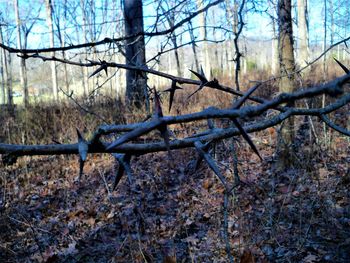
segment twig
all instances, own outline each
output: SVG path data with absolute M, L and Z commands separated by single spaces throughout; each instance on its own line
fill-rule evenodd
M 231 145 L 231 150 L 233 161 L 233 165 L 234 181 L 234 185 L 238 185 L 240 182 L 240 180 L 238 168 L 238 158 L 236 149 L 235 142 L 236 141 L 232 140 Z
M 229 198 L 232 192 L 233 191 L 226 191 L 225 189 L 224 194 L 223 212 L 224 216 L 224 236 L 226 252 L 230 263 L 234 263 L 234 259 L 232 255 L 231 250 L 230 240 L 228 236 L 228 208 Z
M 69 94 L 62 89 L 62 88 L 58 86 L 58 87 L 62 93 L 75 103 L 78 107 L 86 113 L 91 115 L 95 116 L 101 120 L 105 123 L 110 123 L 107 120 L 98 114 L 92 111 L 90 111 L 81 105 L 73 96 L 73 92 Z
M 101 171 L 99 168 L 98 170 L 99 174 L 104 183 L 108 196 L 111 196 L 111 193 L 108 186 L 107 180 L 106 180 L 104 171 Z

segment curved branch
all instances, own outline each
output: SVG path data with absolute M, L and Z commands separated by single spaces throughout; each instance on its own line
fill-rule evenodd
M 331 128 L 335 130 L 344 135 L 349 136 L 350 136 L 350 131 L 345 128 L 341 127 L 337 125 L 333 122 L 326 116 L 323 114 L 321 114 L 320 117 L 322 120 L 323 121 Z

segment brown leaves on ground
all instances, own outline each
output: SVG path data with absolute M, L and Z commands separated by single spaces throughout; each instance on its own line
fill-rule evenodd
M 134 187 L 130 187 L 126 176 L 122 178 L 116 191 L 111 191 L 118 165 L 112 156 L 102 155 L 87 160 L 81 181 L 74 180 L 79 170 L 75 157 L 22 157 L 17 165 L 1 169 L 0 254 L 1 262 L 182 262 L 227 262 L 223 232 L 223 187 L 218 179 L 204 162 L 194 174 L 192 167 L 195 157 L 195 150 L 174 151 L 174 159 L 169 166 L 166 153 L 134 157 L 132 165 Z M 232 253 L 238 262 L 248 263 L 257 262 L 346 262 L 350 257 L 350 242 L 349 161 L 349 150 L 345 139 L 340 139 L 334 152 L 319 151 L 309 145 L 308 153 L 313 157 L 307 158 L 304 151 L 299 153 L 300 166 L 278 174 L 271 170 L 271 157 L 275 150 L 267 145 L 260 150 L 266 162 L 261 163 L 243 140 L 239 141 L 239 171 L 242 184 L 235 188 L 234 195 L 231 199 L 228 220 L 228 230 Z M 225 177 L 232 183 L 232 157 L 226 143 L 218 143 L 215 156 L 219 168 Z M 269 139 L 267 134 L 256 138 L 257 142 Z

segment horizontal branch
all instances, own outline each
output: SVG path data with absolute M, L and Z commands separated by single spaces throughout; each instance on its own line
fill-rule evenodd
M 118 63 L 102 61 L 95 61 L 91 60 L 87 63 L 73 61 L 65 59 L 59 58 L 55 56 L 48 57 L 42 55 L 34 54 L 26 56 L 26 58 L 38 58 L 44 61 L 54 61 L 76 66 L 87 67 L 97 67 L 95 66 L 110 68 L 119 68 L 129 70 L 133 70 L 147 73 L 174 81 L 180 84 L 198 85 L 198 86 L 202 84 L 201 81 L 176 76 L 149 68 L 145 66 L 144 67 Z M 236 90 L 228 86 L 222 85 L 218 82 L 215 83 L 211 82 L 207 82 L 204 86 L 231 94 L 233 95 L 243 97 L 244 93 Z M 263 103 L 267 100 L 257 97 L 253 96 L 249 96 L 248 100 L 258 103 Z M 283 107 L 277 107 L 276 110 L 283 111 Z M 257 84 L 259 85 L 271 80 L 266 80 Z
M 247 106 L 240 109 L 219 109 L 214 107 L 210 107 L 200 112 L 176 116 L 166 116 L 162 118 L 162 122 L 168 125 L 170 124 L 183 123 L 212 118 L 241 118 L 257 116 L 270 109 L 273 109 L 282 104 L 288 102 L 290 103 L 303 98 L 318 96 L 322 94 L 337 95 L 341 94 L 342 92 L 341 86 L 350 80 L 350 73 L 325 84 L 297 91 L 293 93 L 282 93 L 274 99 L 256 106 Z M 349 103 L 350 95 L 348 93 L 336 101 L 342 103 L 338 105 L 336 102 L 322 109 L 294 109 L 300 115 L 304 114 L 311 115 L 316 115 L 329 113 L 331 111 L 335 110 L 332 105 L 340 106 L 341 107 L 348 103 Z M 129 131 L 141 126 L 143 123 L 134 123 L 136 124 L 124 125 L 104 125 L 99 128 L 102 134 L 107 134 L 117 132 Z M 287 107 L 284 109 L 291 109 Z
M 18 157 L 21 156 L 48 155 L 73 154 L 78 154 L 78 143 L 72 144 L 61 144 L 39 145 L 24 145 L 4 144 L 0 144 L 0 154 L 10 154 Z M 94 144 L 89 143 L 89 153 L 127 153 L 135 155 L 139 155 L 154 152 L 167 151 L 167 147 L 164 142 L 160 141 L 160 142 L 140 144 L 142 143 L 132 143 L 124 144 L 110 150 L 105 150 L 109 143 L 102 143 L 102 145 Z M 169 146 L 171 150 L 192 147 L 194 146 L 194 142 L 199 141 L 205 141 L 223 139 L 231 137 L 240 134 L 240 131 L 236 128 L 223 129 L 219 128 L 215 128 L 209 133 L 199 137 L 187 138 L 179 140 L 174 140 L 169 143 Z M 262 130 L 269 127 L 276 125 L 282 121 L 292 113 L 290 112 L 285 112 L 269 120 L 243 127 L 248 133 Z
M 125 125 L 104 125 L 99 127 L 90 142 L 88 142 L 88 153 L 109 153 L 113 152 L 137 155 L 144 154 L 152 152 L 165 151 L 169 149 L 178 149 L 192 147 L 196 141 L 208 142 L 214 140 L 219 140 L 242 134 L 238 128 L 213 128 L 198 136 L 192 136 L 182 139 L 171 140 L 168 145 L 163 142 L 139 143 L 125 143 L 111 149 L 107 150 L 109 143 L 100 141 L 101 136 L 109 133 L 134 131 L 143 129 L 147 132 L 158 128 L 157 123 L 164 125 L 168 125 L 215 118 L 240 118 L 258 116 L 265 111 L 283 103 L 324 94 L 337 95 L 343 93 L 341 88 L 350 78 L 350 73 L 328 83 L 292 93 L 280 95 L 274 99 L 256 106 L 246 106 L 239 109 L 219 109 L 211 107 L 200 112 L 178 116 L 170 116 L 160 117 L 155 121 L 137 123 Z M 278 124 L 287 118 L 293 115 L 305 115 L 322 116 L 338 109 L 350 103 L 350 94 L 346 93 L 335 101 L 324 108 L 306 109 L 290 107 L 276 116 L 253 124 L 247 125 L 243 127 L 246 132 L 253 132 L 260 131 Z M 30 145 L 0 144 L 0 154 L 9 155 L 16 157 L 21 156 L 28 155 L 79 154 L 79 143 L 75 144 Z M 149 130 L 145 128 L 152 126 Z

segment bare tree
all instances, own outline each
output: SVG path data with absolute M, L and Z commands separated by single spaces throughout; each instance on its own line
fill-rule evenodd
M 277 75 L 279 70 L 279 57 L 278 52 L 279 54 L 278 47 L 278 30 L 276 24 L 277 19 L 276 18 L 276 4 L 274 0 L 270 0 L 268 3 L 269 7 L 269 9 L 267 13 L 271 20 L 272 30 L 272 38 L 271 45 L 272 55 L 271 74 L 273 75 Z
M 7 86 L 7 81 L 8 81 L 7 77 L 7 73 L 8 69 L 7 68 L 6 53 L 4 49 L 2 49 L 0 55 L 1 60 L 0 63 L 1 63 L 0 68 L 1 77 L 2 81 L 1 86 L 1 103 L 5 104 L 6 102 L 6 97 L 5 86 Z M 2 27 L 0 24 L 0 43 L 3 43 Z M 8 104 L 12 104 L 11 101 L 11 95 Z
M 65 33 L 66 32 L 62 31 L 62 26 L 64 30 L 65 29 L 68 23 L 68 11 L 67 0 L 62 1 L 62 7 L 52 5 L 52 15 L 53 19 L 51 19 L 55 21 L 56 30 L 56 34 L 59 41 L 59 43 L 61 47 L 65 46 Z M 64 83 L 65 85 L 65 89 L 69 94 L 69 88 L 68 71 L 67 66 L 65 63 L 63 66 Z M 65 60 L 66 58 L 66 52 L 62 50 L 62 56 Z
M 124 9 L 125 29 L 125 33 L 128 38 L 125 42 L 126 61 L 128 65 L 139 66 L 143 67 L 146 65 L 145 56 L 145 45 L 143 31 L 144 33 L 143 22 L 143 15 L 142 0 L 124 0 Z M 126 70 L 126 94 L 127 104 L 131 106 L 132 105 L 138 108 L 144 107 L 147 99 L 147 83 L 145 74 L 135 70 Z M 136 37 L 132 37 L 133 35 L 137 35 Z
M 211 78 L 211 68 L 210 61 L 207 38 L 206 16 L 206 12 L 204 12 L 199 15 L 200 39 L 204 41 L 201 48 L 201 52 L 202 62 L 204 66 L 204 71 L 205 75 Z M 198 10 L 200 10 L 204 8 L 203 0 L 197 0 L 197 6 Z
M 246 2 L 245 0 L 237 1 L 239 0 L 234 0 L 233 5 L 231 8 L 229 5 L 229 1 L 226 1 L 229 17 L 233 20 L 231 24 L 232 24 L 232 29 L 234 37 L 233 41 L 234 43 L 235 54 L 232 60 L 235 62 L 235 79 L 236 89 L 240 91 L 239 76 L 241 68 L 241 60 L 242 54 L 239 48 L 239 38 L 242 32 L 244 24 L 243 19 L 243 10 L 245 6 Z
M 324 31 L 323 48 L 324 52 L 327 48 L 327 23 L 328 19 L 327 4 L 327 0 L 324 0 L 324 19 L 323 23 Z M 324 81 L 326 80 L 327 76 L 327 71 L 328 71 L 326 63 L 327 58 L 327 54 L 326 53 L 324 57 L 323 55 L 323 75 Z
M 1 52 L 0 55 L 0 63 L 1 61 L 0 67 L 1 83 L 1 87 L 0 91 L 1 95 L 0 95 L 1 97 L 0 104 L 5 104 L 6 102 L 5 95 L 6 97 L 5 90 L 5 80 L 4 69 L 3 64 L 4 66 L 3 60 L 3 56 Z
M 52 16 L 53 12 L 52 1 L 50 0 L 45 0 L 46 5 L 46 9 L 47 15 L 46 17 L 47 25 L 49 29 L 50 47 L 54 47 L 54 32 L 52 19 L 53 15 Z M 53 95 L 55 100 L 58 101 L 58 89 L 57 76 L 56 63 L 55 61 L 51 61 L 51 65 L 52 83 Z M 55 52 L 52 52 L 52 56 L 55 56 Z
M 181 70 L 180 59 L 179 55 L 178 42 L 177 37 L 175 32 L 173 32 L 170 34 L 170 38 L 174 47 L 174 52 L 176 63 L 176 67 L 178 76 L 180 76 L 182 75 Z M 170 10 L 168 13 L 162 5 L 161 6 L 162 10 L 166 17 L 168 24 L 170 28 L 174 26 L 175 24 L 176 9 L 175 6 L 176 2 L 175 1 L 171 1 L 173 2 L 170 2 Z
M 299 46 L 298 59 L 298 63 L 300 67 L 305 67 L 309 61 L 309 43 L 308 22 L 308 12 L 307 8 L 308 8 L 307 0 L 298 0 L 297 4 L 298 16 L 298 36 Z
M 2 58 L 3 72 L 3 81 L 5 85 L 6 89 L 7 104 L 11 105 L 13 104 L 12 89 L 12 85 L 11 66 L 11 56 L 7 54 L 5 49 L 1 49 Z M 4 44 L 5 43 L 2 29 L 3 28 L 1 24 L 0 27 L 0 43 Z
M 29 104 L 29 100 L 27 74 L 26 61 L 24 57 L 20 58 L 20 76 L 21 84 L 23 91 L 24 105 L 26 108 Z M 15 11 L 16 22 L 17 38 L 17 45 L 19 49 L 22 49 L 21 30 L 21 25 L 22 23 L 19 14 L 18 0 L 13 0 L 14 7 Z
M 80 6 L 82 13 L 82 19 L 83 24 L 82 28 L 83 32 L 83 37 L 86 42 L 90 41 L 89 40 L 87 26 L 88 25 L 87 16 L 86 14 L 87 10 L 86 5 L 84 0 L 80 0 Z M 84 68 L 83 71 L 84 92 L 84 96 L 88 96 L 89 95 L 90 85 L 89 81 L 87 68 Z M 85 60 L 87 60 L 88 56 L 88 48 L 85 48 Z
M 291 0 L 278 0 L 278 13 L 279 35 L 279 52 L 280 68 L 280 72 L 283 77 L 280 79 L 279 88 L 279 92 L 293 92 L 295 89 L 294 75 L 295 67 L 294 53 L 293 42 L 293 37 L 291 7 Z M 278 162 L 279 168 L 284 168 L 291 165 L 293 162 L 293 157 L 291 154 L 291 149 L 294 139 L 294 118 L 290 118 L 283 123 L 284 124 L 279 137 L 278 148 Z
M 189 20 L 188 27 L 188 33 L 189 31 L 191 41 L 191 45 L 194 57 L 194 62 L 196 71 L 199 72 L 200 70 L 199 62 L 198 57 L 196 43 L 196 39 L 194 35 L 192 22 L 190 21 Z
M 330 38 L 330 44 L 332 45 L 334 43 L 335 35 L 336 31 L 335 33 L 335 21 L 334 14 L 335 10 L 333 0 L 328 0 L 329 2 L 329 11 L 331 27 Z

